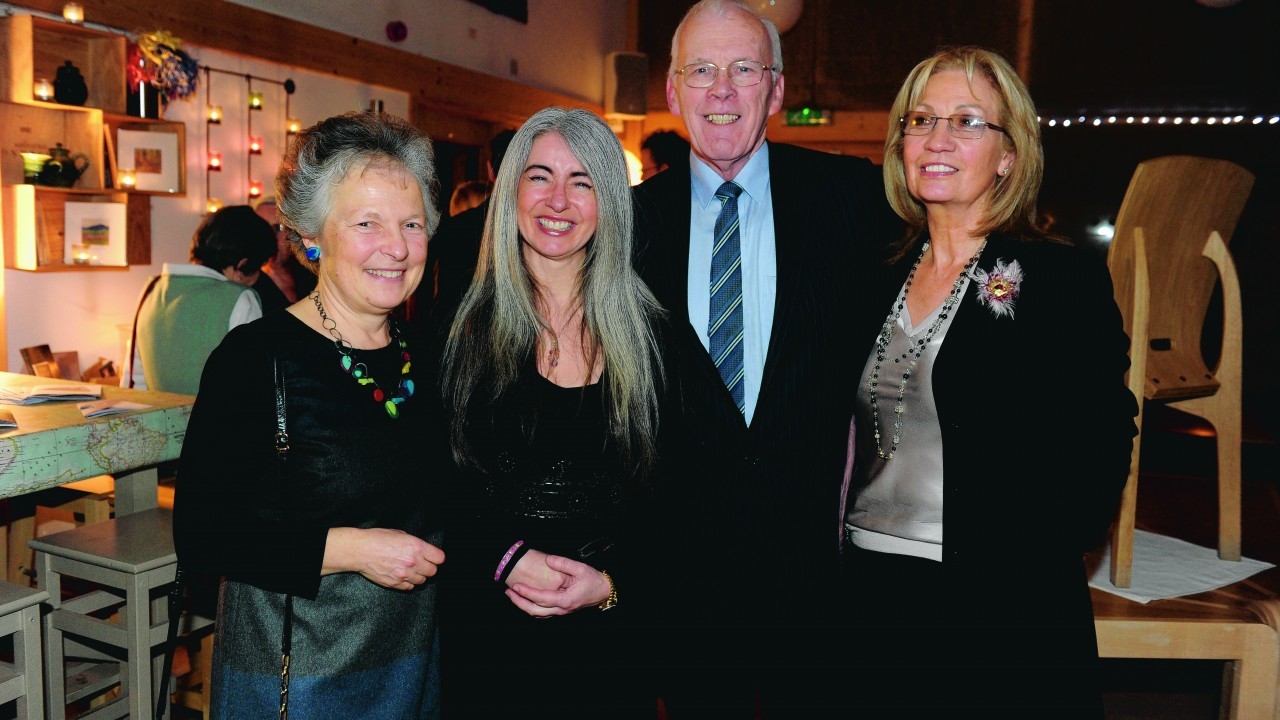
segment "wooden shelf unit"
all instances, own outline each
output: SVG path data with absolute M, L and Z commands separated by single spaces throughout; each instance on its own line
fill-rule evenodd
M 112 202 L 126 205 L 126 260 L 128 264 L 151 264 L 150 196 L 184 196 L 186 191 L 185 123 L 127 116 L 126 67 L 126 40 L 124 36 L 24 14 L 0 17 L 0 186 L 3 190 L 4 267 L 40 272 L 124 269 L 118 266 L 79 265 L 65 262 L 65 202 Z M 117 129 L 177 134 L 179 179 L 177 192 L 120 189 L 116 172 L 115 142 Z M 21 152 L 46 153 L 59 142 L 71 153 L 85 153 L 91 163 L 72 188 L 25 185 Z M 84 107 L 35 100 L 32 90 L 36 79 L 55 80 L 58 68 L 69 59 L 83 74 L 90 93 Z

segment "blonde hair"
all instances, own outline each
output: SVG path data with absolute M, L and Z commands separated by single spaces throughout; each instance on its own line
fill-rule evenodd
M 597 230 L 587 245 L 577 291 L 584 312 L 583 339 L 589 368 L 603 355 L 604 410 L 610 433 L 625 459 L 643 479 L 654 461 L 658 414 L 658 393 L 663 381 L 658 346 L 651 320 L 664 312 L 631 266 L 633 212 L 625 158 L 618 138 L 598 116 L 584 110 L 549 107 L 533 115 L 514 136 L 500 168 L 491 197 L 475 278 L 460 304 L 447 338 L 441 370 L 445 402 L 452 410 L 451 436 L 455 458 L 462 463 L 473 462 L 465 435 L 467 408 L 473 402 L 498 400 L 531 366 L 528 362 L 544 329 L 551 329 L 538 310 L 540 293 L 524 262 L 518 226 L 518 188 L 535 139 L 547 133 L 560 135 L 591 178 L 598 203 Z
M 972 46 L 945 47 L 915 66 L 904 82 L 890 110 L 888 132 L 885 143 L 884 180 L 889 204 L 909 225 L 907 246 L 920 236 L 926 225 L 925 204 L 913 197 L 907 187 L 903 154 L 904 137 L 899 120 L 909 111 L 916 107 L 931 76 L 944 71 L 957 70 L 964 72 L 971 88 L 975 75 L 985 78 L 995 91 L 997 118 L 989 118 L 1006 129 L 1008 135 L 996 131 L 1005 150 L 1016 153 L 1007 175 L 1000 176 L 991 195 L 991 199 L 975 231 L 979 236 L 998 231 L 1028 238 L 1041 235 L 1035 228 L 1036 204 L 1043 176 L 1044 163 L 1039 124 L 1035 107 L 1024 84 L 1006 60 L 995 52 Z

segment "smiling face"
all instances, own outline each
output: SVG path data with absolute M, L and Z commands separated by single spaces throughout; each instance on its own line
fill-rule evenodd
M 385 315 L 405 301 L 417 286 L 424 273 L 428 240 L 426 227 L 427 217 L 420 187 L 414 178 L 396 164 L 375 163 L 355 165 L 331 192 L 330 207 L 319 238 L 302 240 L 306 246 L 320 245 L 322 255 L 319 265 L 319 282 L 328 307 L 331 303 L 355 314 Z
M 593 182 L 562 136 L 554 132 L 547 132 L 534 140 L 518 184 L 517 199 L 518 229 L 523 240 L 522 249 L 525 261 L 534 277 L 542 276 L 545 270 L 571 262 L 575 269 L 582 266 L 587 244 L 594 235 L 597 227 L 598 203 Z
M 946 70 L 930 76 L 919 102 L 911 109 L 939 116 L 936 125 L 928 135 L 906 135 L 903 139 L 903 156 L 906 184 L 911 195 L 924 203 L 930 215 L 947 213 L 952 225 L 973 226 L 986 208 L 999 175 L 1014 162 L 1014 152 L 1004 150 L 1003 134 L 988 127 L 981 138 L 973 139 L 956 138 L 948 128 L 946 117 L 958 114 L 976 115 L 998 125 L 1002 123 L 997 111 L 996 93 L 986 77 L 975 75 L 971 87 L 965 73 L 959 70 Z
M 710 88 L 692 88 L 687 86 L 682 75 L 671 74 L 667 77 L 666 94 L 669 108 L 674 115 L 681 117 L 689 134 L 694 153 L 727 180 L 732 180 L 764 141 L 767 119 L 781 109 L 785 84 L 781 74 L 766 70 L 760 84 L 743 87 L 733 85 L 726 70 L 721 70 Z M 692 63 L 711 62 L 724 69 L 731 63 L 742 60 L 756 61 L 768 66 L 774 63 L 768 35 L 759 20 L 746 12 L 732 10 L 724 17 L 706 11 L 689 19 L 679 39 L 674 67 L 682 68 Z

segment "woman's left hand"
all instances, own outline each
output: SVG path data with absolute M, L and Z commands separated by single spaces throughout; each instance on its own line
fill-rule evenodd
M 552 590 L 542 590 L 520 583 L 514 584 L 506 590 L 506 595 L 515 605 L 528 614 L 535 617 L 549 617 L 568 614 L 585 607 L 596 607 L 610 595 L 610 583 L 601 572 L 587 564 L 558 555 L 547 555 L 545 559 L 547 567 L 564 575 L 569 579 L 559 588 Z

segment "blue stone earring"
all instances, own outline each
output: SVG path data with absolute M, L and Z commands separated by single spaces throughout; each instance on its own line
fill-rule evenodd
M 312 262 L 317 262 L 320 258 L 321 254 L 321 250 L 319 246 L 311 246 L 306 248 L 305 253 L 306 259 Z

